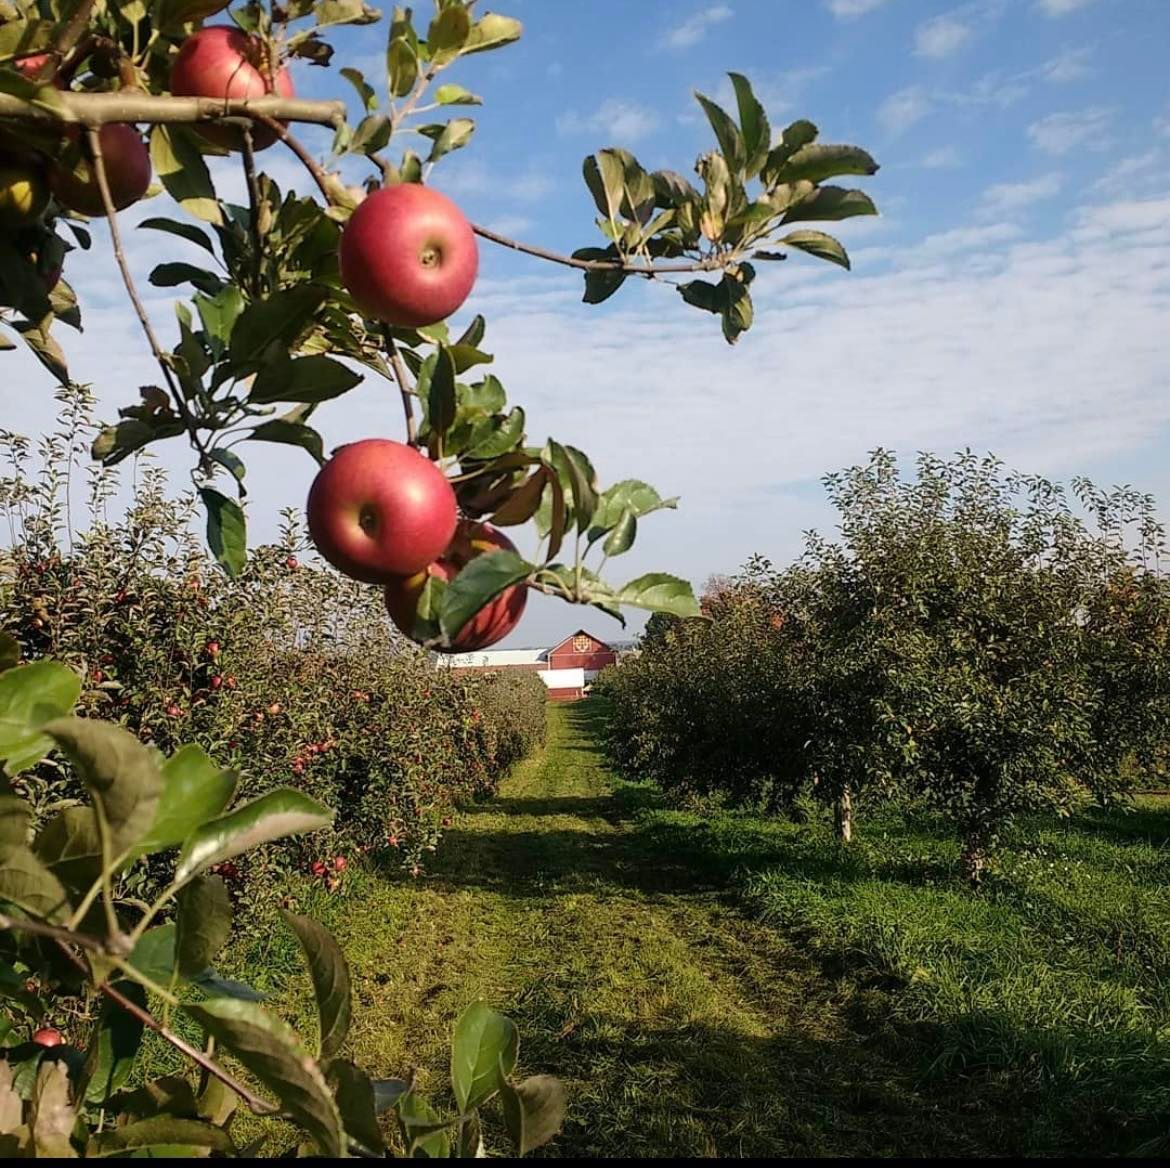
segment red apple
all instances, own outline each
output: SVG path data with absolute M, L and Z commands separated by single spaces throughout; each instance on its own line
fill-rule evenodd
M 220 689 L 223 683 L 223 678 L 219 675 L 215 675 L 210 678 L 209 685 L 212 690 L 216 690 Z
M 452 580 L 463 566 L 478 556 L 504 550 L 516 552 L 515 546 L 503 532 L 488 523 L 460 520 L 454 539 L 440 558 L 429 565 L 427 569 L 405 578 L 391 580 L 385 587 L 385 604 L 393 622 L 407 637 L 413 637 L 417 606 L 428 575 L 447 581 Z M 527 588 L 523 583 L 508 587 L 485 605 L 459 632 L 446 652 L 456 653 L 476 651 L 496 643 L 513 630 L 523 615 L 527 600 Z
M 418 184 L 405 183 L 372 192 L 356 209 L 344 228 L 339 255 L 342 281 L 361 311 L 395 326 L 420 327 L 441 321 L 457 310 L 468 297 L 477 275 L 478 251 L 472 228 L 457 206 L 443 194 Z
M 298 559 L 294 556 L 290 556 L 286 559 L 285 564 L 286 568 L 291 571 L 296 570 L 298 566 Z
M 369 439 L 340 447 L 315 477 L 307 502 L 308 529 L 319 553 L 329 562 L 354 580 L 379 584 L 420 571 L 441 554 L 454 535 L 457 518 L 454 490 L 436 465 L 411 447 L 391 440 Z
M 338 856 L 334 858 L 333 865 L 335 871 L 341 872 L 347 869 L 347 859 L 343 856 Z
M 121 210 L 140 200 L 150 185 L 152 174 L 148 150 L 142 138 L 133 125 L 111 123 L 100 127 L 99 136 L 112 201 L 116 209 Z M 105 209 L 96 176 L 88 159 L 82 155 L 75 168 L 67 162 L 53 167 L 50 174 L 50 185 L 57 200 L 71 210 L 93 217 L 105 216 Z M 72 156 L 76 147 L 68 146 L 65 153 Z
M 262 41 L 233 26 L 210 26 L 202 29 L 185 40 L 172 66 L 171 91 L 174 96 L 197 96 L 221 99 L 242 99 L 274 95 L 291 99 L 295 94 L 291 78 L 286 68 L 273 68 L 271 86 L 264 65 L 265 46 Z M 200 134 L 209 141 L 229 149 L 242 150 L 242 135 L 234 128 L 201 122 L 197 127 Z M 256 123 L 251 131 L 255 150 L 265 149 L 277 141 L 277 136 L 269 127 Z
M 53 1028 L 42 1028 L 35 1033 L 32 1038 L 33 1043 L 45 1048 L 55 1047 L 61 1044 L 63 1040 L 60 1032 Z
M 29 80 L 45 83 L 52 82 L 57 88 L 64 89 L 64 85 L 56 73 L 57 67 L 57 60 L 53 54 L 45 53 L 40 53 L 9 62 L 9 64 Z

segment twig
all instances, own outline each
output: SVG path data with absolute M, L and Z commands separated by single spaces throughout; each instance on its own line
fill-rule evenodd
M 313 158 L 305 146 L 276 118 L 257 113 L 255 120 L 269 128 L 283 142 L 292 150 L 312 176 L 327 203 L 333 203 L 333 195 L 330 190 L 326 172 Z
M 250 128 L 244 130 L 242 134 L 243 149 L 242 154 L 243 167 L 247 185 L 250 205 L 250 223 L 254 253 L 254 272 L 255 286 L 252 294 L 258 298 L 262 294 L 261 279 L 263 268 L 263 235 L 260 222 L 260 211 L 261 199 L 257 176 L 252 132 Z
M 735 257 L 731 254 L 710 257 L 685 263 L 656 265 L 632 264 L 624 260 L 583 260 L 517 241 L 477 224 L 471 224 L 474 233 L 497 244 L 541 259 L 586 271 L 618 271 L 652 278 L 659 273 L 681 273 L 719 270 L 735 262 Z
M 99 992 L 125 1010 L 237 1094 L 256 1115 L 274 1114 L 280 1109 L 258 1097 L 226 1071 L 197 1049 L 172 1032 L 145 1010 L 105 981 L 97 986 Z M 32 920 L 16 919 L 0 914 L 0 928 L 20 931 L 53 939 L 65 956 L 84 974 L 91 975 L 91 971 L 84 960 L 69 947 L 75 945 L 98 952 L 106 952 L 104 943 L 99 939 Z
M 399 387 L 405 418 L 408 445 L 417 448 L 418 444 L 416 424 L 411 399 L 412 394 L 405 365 L 399 353 L 390 328 L 385 326 L 383 333 L 390 362 Z
M 53 51 L 59 58 L 64 58 L 77 43 L 88 26 L 96 0 L 79 0 L 73 15 L 62 29 L 55 41 Z
M 269 96 L 241 99 L 226 99 L 148 94 L 123 90 L 116 92 L 82 93 L 63 91 L 53 95 L 53 105 L 35 104 L 0 91 L 0 119 L 56 123 L 75 122 L 90 127 L 111 123 L 188 124 L 216 120 L 226 117 L 241 117 L 256 120 L 272 118 L 288 122 L 338 126 L 345 118 L 345 105 L 339 101 L 312 101 Z
M 117 1004 L 177 1049 L 239 1096 L 254 1114 L 261 1115 L 277 1114 L 280 1109 L 257 1096 L 225 1070 L 195 1047 L 171 1031 L 148 1012 L 104 981 L 98 987 L 99 992 Z
M 206 460 L 206 449 L 171 368 L 168 357 L 161 348 L 137 291 L 126 261 L 117 220 L 117 211 L 112 199 L 100 141 L 100 132 L 90 127 L 85 135 L 109 227 L 114 254 L 125 287 L 139 321 L 180 415 L 201 458 Z

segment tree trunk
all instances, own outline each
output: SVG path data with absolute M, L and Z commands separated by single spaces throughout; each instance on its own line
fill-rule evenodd
M 842 789 L 834 804 L 834 832 L 836 837 L 840 842 L 848 844 L 851 840 L 853 823 L 851 790 L 847 783 Z
M 961 865 L 964 878 L 973 887 L 979 887 L 982 881 L 987 862 L 989 840 L 984 828 L 977 827 L 969 830 L 966 836 L 961 856 Z

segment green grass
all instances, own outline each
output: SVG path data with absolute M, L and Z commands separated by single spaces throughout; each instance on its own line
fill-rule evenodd
M 1033 825 L 1009 841 L 987 891 L 974 896 L 952 879 L 956 849 L 940 822 L 886 815 L 861 820 L 855 846 L 842 850 L 819 820 L 802 825 L 727 812 L 699 813 L 666 809 L 647 786 L 616 781 L 597 751 L 597 703 L 552 707 L 547 750 L 517 768 L 495 800 L 462 812 L 421 880 L 370 870 L 356 872 L 343 898 L 308 890 L 301 908 L 336 930 L 353 968 L 358 1006 L 348 1054 L 376 1075 L 402 1075 L 415 1067 L 431 1100 L 445 1105 L 447 1042 L 455 1016 L 477 996 L 512 1016 L 521 1028 L 521 1070 L 558 1074 L 570 1088 L 566 1130 L 542 1155 L 952 1155 L 1128 1151 L 1158 1139 L 1170 1081 L 1165 1046 L 1170 965 L 1170 915 L 1163 892 L 1170 869 L 1170 810 L 1152 803 L 1136 814 L 1097 814 L 1065 828 Z M 275 1004 L 304 1034 L 313 1035 L 312 1000 L 291 939 L 276 928 L 252 944 L 231 972 L 277 992 Z

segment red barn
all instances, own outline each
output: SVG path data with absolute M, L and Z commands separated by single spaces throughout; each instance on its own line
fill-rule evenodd
M 504 650 L 487 650 L 438 658 L 437 666 L 456 673 L 519 670 L 536 672 L 547 687 L 549 699 L 555 701 L 577 700 L 585 696 L 585 689 L 601 669 L 618 661 L 618 653 L 616 649 L 583 630 L 579 630 L 550 649 Z

